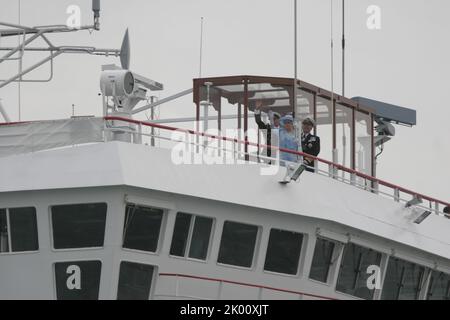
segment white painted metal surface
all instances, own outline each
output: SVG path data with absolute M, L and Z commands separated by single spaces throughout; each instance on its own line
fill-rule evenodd
M 80 144 L 99 142 L 104 140 L 103 134 L 104 122 L 102 118 L 86 117 L 76 117 L 69 119 L 32 122 L 26 122 L 13 125 L 0 126 L 0 158 L 9 156 L 51 149 Z
M 372 248 L 388 256 L 392 254 L 427 267 L 450 273 L 450 221 L 433 214 L 420 225 L 412 223 L 416 215 L 400 204 L 323 176 L 306 172 L 301 177 L 301 181 L 284 187 L 277 183 L 284 171 L 274 176 L 260 176 L 260 165 L 174 165 L 170 159 L 170 150 L 119 142 L 108 142 L 12 156 L 0 159 L 0 207 L 35 206 L 37 211 L 39 234 L 39 252 L 0 254 L 0 299 L 56 299 L 53 269 L 54 262 L 98 259 L 103 263 L 99 299 L 116 299 L 120 261 L 134 261 L 157 267 L 150 297 L 156 299 L 318 299 L 315 295 L 326 298 L 349 299 L 355 298 L 335 291 L 340 260 L 336 260 L 330 272 L 329 284 L 319 283 L 308 278 L 316 234 L 342 242 L 351 242 Z M 103 248 L 85 250 L 81 249 L 61 250 L 52 249 L 49 207 L 58 204 L 100 202 L 108 203 L 105 243 Z M 163 208 L 167 213 L 161 234 L 159 250 L 153 254 L 122 248 L 123 225 L 126 202 Z M 169 252 L 176 213 L 180 211 L 214 217 L 213 237 L 207 260 L 201 261 L 170 256 Z M 217 264 L 217 258 L 223 224 L 227 220 L 260 225 L 260 233 L 253 267 L 249 269 Z M 304 233 L 306 237 L 302 249 L 298 276 L 289 276 L 263 271 L 265 255 L 270 228 L 279 228 Z
M 202 198 L 332 221 L 388 239 L 392 239 L 399 242 L 445 258 L 450 259 L 450 221 L 434 214 L 419 225 L 412 222 L 420 214 L 412 209 L 405 209 L 403 205 L 328 178 L 306 172 L 302 175 L 300 183 L 294 183 L 287 186 L 281 186 L 277 183 L 284 174 L 284 169 L 274 176 L 260 176 L 260 166 L 255 164 L 237 165 L 174 165 L 171 161 L 170 150 L 117 142 L 104 143 L 16 156 L 0 159 L 0 176 L 4 177 L 0 182 L 0 192 L 77 188 L 100 186 L 117 186 L 124 185 Z

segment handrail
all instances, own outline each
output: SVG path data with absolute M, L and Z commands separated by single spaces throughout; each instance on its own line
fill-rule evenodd
M 208 277 L 199 276 L 183 274 L 169 273 L 159 273 L 159 276 L 174 277 L 188 278 L 193 279 L 210 281 L 217 282 L 233 284 L 244 286 L 270 290 L 282 292 L 295 294 L 322 299 L 329 300 L 337 300 L 339 299 L 324 296 L 306 293 L 298 291 L 288 290 L 290 289 L 284 289 L 261 285 L 247 283 L 230 280 L 221 279 Z
M 103 119 L 110 121 L 122 121 L 131 123 L 165 130 L 182 132 L 204 137 L 252 146 L 266 148 L 270 148 L 273 150 L 277 150 L 281 152 L 288 153 L 300 156 L 305 156 L 343 171 L 378 184 L 410 195 L 428 201 L 438 203 L 444 206 L 450 206 L 450 203 L 430 197 L 383 180 L 379 179 L 358 171 L 330 161 L 298 151 L 279 147 L 239 140 L 235 138 L 231 138 L 209 134 L 204 132 L 198 132 L 194 130 L 178 128 L 155 123 L 114 116 L 108 116 Z

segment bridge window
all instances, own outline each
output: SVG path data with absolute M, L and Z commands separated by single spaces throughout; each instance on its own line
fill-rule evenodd
M 258 231 L 258 227 L 257 226 L 228 221 L 225 221 L 223 228 L 222 237 L 219 251 L 218 262 L 220 263 L 244 267 L 250 268 L 252 265 Z
M 383 287 L 382 299 L 387 300 L 411 300 L 418 299 L 424 278 L 425 268 L 416 264 L 396 258 L 390 258 Z
M 101 261 L 72 261 L 70 262 L 63 262 L 55 263 L 55 272 L 56 294 L 58 300 L 97 300 L 99 295 L 99 291 L 101 271 Z
M 450 275 L 437 271 L 433 271 L 431 274 L 428 290 L 427 297 L 428 300 L 450 300 Z
M 304 236 L 300 233 L 275 229 L 271 229 L 269 239 L 265 263 L 264 270 L 280 273 L 289 274 L 293 275 L 297 274 L 300 255 L 303 237 Z
M 255 76 L 234 76 L 229 77 L 203 78 L 194 80 L 194 100 L 197 110 L 197 121 L 201 120 L 202 101 L 209 100 L 218 116 L 218 129 L 237 129 L 235 138 L 242 140 L 244 136 L 252 142 L 262 142 L 267 139 L 267 133 L 263 133 L 264 140 L 259 133 L 248 137 L 242 134 L 249 132 L 250 128 L 263 128 L 270 111 L 276 112 L 283 116 L 289 113 L 293 113 L 299 122 L 307 116 L 313 117 L 316 124 L 313 132 L 321 138 L 321 147 L 320 158 L 336 162 L 359 170 L 364 173 L 372 175 L 373 163 L 372 147 L 373 137 L 373 110 L 354 100 L 341 97 L 299 80 L 295 91 L 293 79 Z M 266 156 L 266 149 L 259 150 L 255 147 L 244 145 L 244 152 L 256 153 L 256 157 L 245 156 L 245 161 L 257 161 L 261 151 Z M 257 127 L 252 115 L 258 108 L 262 115 L 262 120 Z M 317 166 L 320 171 L 328 171 L 328 166 L 320 161 Z M 341 178 L 346 179 L 350 178 L 349 173 L 344 173 Z M 229 118 L 230 115 L 235 115 L 238 121 Z M 357 177 L 356 182 L 366 183 Z M 271 156 L 275 155 L 272 150 Z
M 84 248 L 95 247 L 102 247 L 104 243 L 105 227 L 106 221 L 107 203 L 94 203 L 92 204 L 60 205 L 51 207 L 52 217 L 53 237 L 54 249 Z
M 367 272 L 369 266 L 380 266 L 381 258 L 381 253 L 374 251 L 375 250 L 365 248 L 349 242 L 345 247 L 341 265 L 340 268 L 336 290 L 343 293 L 349 294 L 353 296 L 365 299 L 373 299 L 375 289 L 369 289 L 367 285 L 367 279 L 372 274 Z
M 154 268 L 153 266 L 123 261 L 120 265 L 120 270 L 117 297 L 118 300 L 149 300 L 150 291 L 153 275 Z
M 162 209 L 138 206 L 137 205 L 129 204 L 126 209 L 123 237 L 124 237 L 123 246 L 125 248 L 133 249 L 151 252 L 156 252 L 158 247 L 163 216 L 164 211 Z
M 334 242 L 321 238 L 317 238 L 309 278 L 318 281 L 322 282 L 327 283 L 328 279 L 329 270 L 333 262 L 333 254 L 335 246 Z
M 316 134 L 320 137 L 321 149 L 319 157 L 329 160 L 333 160 L 333 104 L 331 103 L 331 99 L 327 99 L 318 95 L 316 102 Z M 326 171 L 326 167 L 321 163 L 319 163 L 319 168 Z
M 38 242 L 38 236 L 36 214 L 35 208 L 30 207 L 26 208 L 0 209 L 0 253 L 15 252 L 37 251 L 39 249 Z
M 336 103 L 335 108 L 336 132 L 336 138 L 335 161 L 338 163 L 346 167 L 350 168 L 354 168 L 353 161 L 353 136 L 352 138 L 353 130 L 353 123 L 354 109 L 338 103 Z M 350 180 L 350 176 L 349 173 L 341 172 L 342 177 Z M 370 137 L 369 137 L 368 141 L 371 142 Z
M 170 253 L 172 255 L 185 257 L 187 252 L 189 252 L 188 256 L 195 259 L 206 260 L 211 234 L 213 219 L 184 213 L 178 213 L 176 219 Z

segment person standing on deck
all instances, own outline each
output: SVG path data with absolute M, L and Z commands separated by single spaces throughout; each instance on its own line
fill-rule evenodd
M 279 132 L 280 140 L 280 148 L 289 149 L 294 151 L 298 151 L 299 142 L 295 135 L 295 132 L 293 124 L 293 119 L 292 115 L 286 115 L 281 119 L 281 123 L 282 127 L 281 127 Z M 283 165 L 285 161 L 293 162 L 297 162 L 299 157 L 295 154 L 283 152 L 280 152 L 280 158 Z
M 280 114 L 276 112 L 269 111 L 269 116 L 270 122 L 266 124 L 262 121 L 261 117 L 261 113 L 262 101 L 258 100 L 256 103 L 254 114 L 255 116 L 255 120 L 260 130 L 264 130 L 266 134 L 266 144 L 269 146 L 278 146 L 278 142 L 279 138 L 278 132 L 280 125 Z M 272 154 L 272 148 L 268 148 L 266 152 L 267 157 L 271 158 Z
M 302 122 L 302 130 L 301 139 L 302 149 L 304 153 L 316 156 L 320 153 L 320 138 L 317 136 L 311 133 L 312 129 L 313 129 L 315 124 L 314 120 L 310 117 L 306 117 Z M 314 172 L 313 166 L 315 166 L 315 162 L 313 158 L 309 158 L 305 156 L 303 162 L 307 166 L 306 171 Z

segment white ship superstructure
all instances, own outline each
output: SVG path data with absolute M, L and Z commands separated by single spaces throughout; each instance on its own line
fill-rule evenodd
M 377 148 L 394 137 L 393 124 L 415 125 L 416 111 L 364 98 L 349 99 L 300 80 L 249 75 L 194 79 L 193 88 L 151 104 L 139 106 L 153 90 L 161 90 L 163 85 L 128 70 L 127 36 L 121 50 L 91 48 L 88 53 L 108 54 L 114 52 L 122 57 L 122 68 L 110 65 L 102 67 L 103 116 L 41 121 L 0 123 L 0 299 L 373 299 L 450 299 L 450 221 L 443 212 L 448 203 L 376 178 Z M 263 112 L 276 111 L 283 115 L 291 113 L 297 121 L 311 115 L 317 123 L 313 131 L 322 138 L 321 152 L 310 172 L 305 170 L 296 181 L 281 185 L 287 170 L 276 155 L 284 151 L 300 158 L 310 156 L 300 151 L 273 147 L 275 156 L 267 158 L 264 132 L 251 135 L 254 124 L 253 114 L 257 100 L 263 102 Z M 188 105 L 196 116 L 166 122 L 193 122 L 192 130 L 180 129 L 153 119 L 146 121 L 137 120 L 137 114 L 190 93 L 194 103 Z M 337 139 L 337 128 L 345 132 L 347 140 Z M 22 26 L 13 26 L 12 34 L 25 30 Z M 30 33 L 43 34 L 41 29 L 29 29 Z

